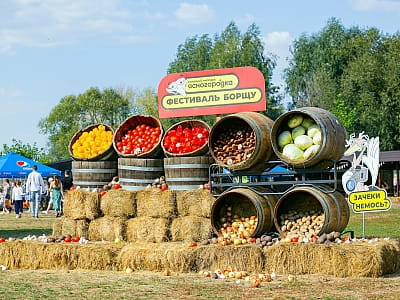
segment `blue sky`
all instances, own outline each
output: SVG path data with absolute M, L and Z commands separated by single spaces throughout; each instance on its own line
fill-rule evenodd
M 375 27 L 386 33 L 393 34 L 400 30 L 400 0 L 342 0 L 310 1 L 228 0 L 209 1 L 205 0 L 168 1 L 124 0 L 0 0 L 0 122 L 2 128 L 0 132 L 0 147 L 4 144 L 10 144 L 13 138 L 29 144 L 37 143 L 41 148 L 46 145 L 47 137 L 39 133 L 38 121 L 47 116 L 52 108 L 66 95 L 84 93 L 89 87 L 108 88 L 128 87 L 139 90 L 150 87 L 156 89 L 160 80 L 165 76 L 168 65 L 174 58 L 178 47 L 189 37 L 196 35 L 221 33 L 231 21 L 235 22 L 243 34 L 252 22 L 259 26 L 265 45 L 265 50 L 278 56 L 278 66 L 274 71 L 274 84 L 282 85 L 281 75 L 289 54 L 289 45 L 303 33 L 310 34 L 320 31 L 331 17 L 338 18 L 346 28 L 355 25 L 362 28 Z

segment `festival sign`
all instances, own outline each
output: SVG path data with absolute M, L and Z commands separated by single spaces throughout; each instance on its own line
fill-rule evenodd
M 352 166 L 342 175 L 342 184 L 345 191 L 349 196 L 349 200 L 355 213 L 386 211 L 391 208 L 391 201 L 387 196 L 387 191 L 376 186 L 375 186 L 377 179 L 380 165 L 379 162 L 379 137 L 371 138 L 362 131 L 356 139 L 354 132 L 351 136 L 350 134 L 350 139 L 346 141 L 346 147 L 349 147 L 343 155 L 353 155 Z M 371 185 L 367 185 L 368 177 L 369 172 L 371 175 Z
M 261 72 L 257 69 L 253 67 L 238 67 L 232 68 L 200 71 L 177 73 L 169 74 L 162 79 L 158 87 L 158 97 L 159 117 L 163 118 L 193 116 L 233 113 L 247 111 L 266 111 L 265 81 Z

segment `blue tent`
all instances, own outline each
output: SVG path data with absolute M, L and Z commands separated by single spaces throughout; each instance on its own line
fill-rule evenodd
M 32 166 L 37 165 L 39 173 L 44 177 L 49 177 L 55 175 L 61 176 L 61 171 L 52 168 L 34 161 L 18 154 L 11 152 L 1 157 L 0 158 L 0 178 L 23 178 L 27 177 L 32 170 Z

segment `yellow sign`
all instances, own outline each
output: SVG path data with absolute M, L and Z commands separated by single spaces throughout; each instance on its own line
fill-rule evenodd
M 354 192 L 349 195 L 349 201 L 352 205 L 353 211 L 356 213 L 367 212 L 388 211 L 391 207 L 391 200 L 387 198 L 387 194 L 385 190 L 379 189 L 378 188 L 375 190 L 359 192 Z
M 243 104 L 254 103 L 259 102 L 262 98 L 262 92 L 257 88 L 248 88 L 244 89 L 238 89 L 227 91 L 222 91 L 206 92 L 196 93 L 194 96 L 190 95 L 183 96 L 175 95 L 167 95 L 162 98 L 162 107 L 167 110 L 174 109 L 179 109 L 201 107 L 212 106 L 216 106 L 238 104 Z

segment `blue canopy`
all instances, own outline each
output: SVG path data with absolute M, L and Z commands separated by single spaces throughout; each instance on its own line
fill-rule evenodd
M 50 177 L 54 175 L 61 176 L 61 171 L 55 169 L 39 163 L 18 154 L 11 152 L 8 153 L 0 158 L 0 178 L 23 178 L 27 177 L 32 170 L 33 165 L 37 165 L 39 173 L 44 177 Z

